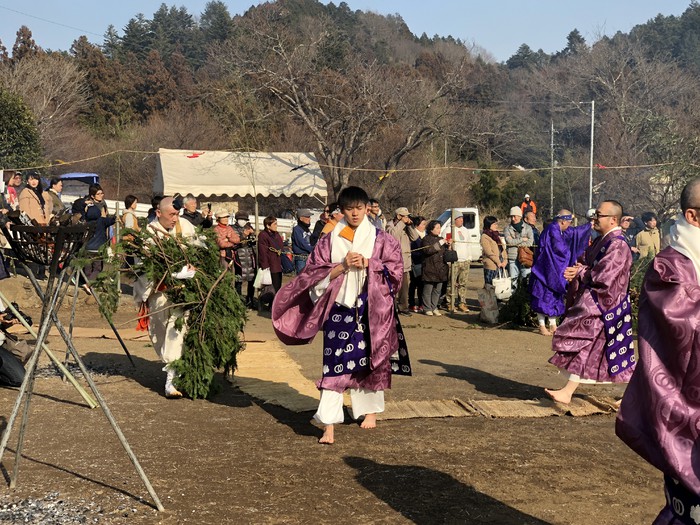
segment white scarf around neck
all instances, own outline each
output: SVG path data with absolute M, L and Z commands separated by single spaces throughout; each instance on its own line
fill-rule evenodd
M 694 226 L 688 223 L 684 216 L 681 216 L 671 228 L 669 236 L 670 238 L 670 246 L 677 251 L 690 259 L 693 264 L 696 274 L 698 284 L 700 284 L 700 228 Z
M 352 251 L 361 254 L 368 259 L 372 256 L 376 239 L 376 229 L 365 216 L 362 221 L 355 230 L 352 243 L 346 239 L 340 236 L 340 232 L 349 225 L 344 218 L 340 220 L 331 233 L 331 263 L 342 263 L 348 252 Z M 336 302 L 349 308 L 355 307 L 358 296 L 364 287 L 368 270 L 351 268 L 347 273 L 337 295 Z

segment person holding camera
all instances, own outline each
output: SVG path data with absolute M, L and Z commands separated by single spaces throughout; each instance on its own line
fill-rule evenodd
M 103 265 L 103 260 L 99 252 L 102 247 L 110 241 L 109 228 L 115 224 L 116 220 L 115 216 L 108 215 L 104 191 L 99 184 L 93 184 L 89 186 L 89 193 L 88 197 L 85 201 L 86 206 L 85 211 L 85 218 L 89 226 L 93 228 L 93 232 L 85 247 L 92 260 L 91 264 L 85 268 L 85 273 L 88 280 L 91 281 L 102 271 Z
M 197 200 L 193 195 L 188 195 L 182 199 L 182 205 L 185 209 L 180 216 L 185 219 L 195 227 L 200 226 L 203 228 L 209 228 L 213 226 L 213 217 L 211 209 L 211 203 L 207 204 L 207 211 L 206 216 L 197 210 Z
M 426 230 L 426 234 L 422 241 L 421 246 L 423 253 L 423 292 L 422 297 L 425 314 L 431 316 L 441 316 L 438 306 L 442 289 L 442 283 L 447 280 L 449 273 L 449 268 L 447 264 L 444 260 L 444 254 L 446 247 L 452 246 L 452 239 L 448 240 L 443 239 L 440 235 L 441 225 L 439 221 L 435 220 L 431 220 L 428 224 Z
M 255 247 L 256 239 L 252 225 L 248 222 L 249 216 L 245 211 L 238 211 L 235 215 L 235 222 L 232 227 L 239 237 L 239 242 L 234 246 L 235 256 L 236 290 L 242 298 L 242 286 L 243 282 L 247 283 L 245 302 L 247 307 L 254 308 L 254 298 L 255 294 L 254 281 L 256 274 Z

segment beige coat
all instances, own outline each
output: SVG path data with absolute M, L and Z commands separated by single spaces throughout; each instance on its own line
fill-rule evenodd
M 21 191 L 19 198 L 19 209 L 26 214 L 29 218 L 34 220 L 43 225 L 48 224 L 53 209 L 52 198 L 47 192 L 43 192 L 43 195 L 45 203 L 43 209 L 35 192 L 28 187 L 26 187 Z
M 483 257 L 482 259 L 483 265 L 486 270 L 497 270 L 501 261 L 501 246 L 489 236 L 483 233 L 482 233 L 480 241 L 483 253 Z
M 646 229 L 638 233 L 635 238 L 635 244 L 639 251 L 640 259 L 649 256 L 653 257 L 660 252 L 660 234 L 658 228 L 654 228 L 653 230 Z
M 420 238 L 418 231 L 412 224 L 408 225 L 401 221 L 394 220 L 389 223 L 386 230 L 392 236 L 399 241 L 403 258 L 404 273 L 409 272 L 412 266 L 411 251 L 411 242 Z

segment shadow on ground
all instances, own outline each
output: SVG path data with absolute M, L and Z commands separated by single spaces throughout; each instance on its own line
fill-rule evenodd
M 486 523 L 532 525 L 548 525 L 548 523 L 519 511 L 459 481 L 450 475 L 436 470 L 410 465 L 397 465 L 383 464 L 365 458 L 349 456 L 344 458 L 345 463 L 356 470 L 355 478 L 363 487 L 414 523 L 422 525 L 430 525 L 452 523 Z
M 542 397 L 543 391 L 541 387 L 523 383 L 491 374 L 485 371 L 465 366 L 446 363 L 434 360 L 424 359 L 419 359 L 420 363 L 432 366 L 442 367 L 445 371 L 437 374 L 438 375 L 463 380 L 468 382 L 473 385 L 476 390 L 482 393 L 512 399 L 517 399 L 528 400 Z
M 83 361 L 91 372 L 98 373 L 106 372 L 110 375 L 118 375 L 135 381 L 143 387 L 160 395 L 164 396 L 165 375 L 162 362 L 148 360 L 131 354 L 136 366 L 132 366 L 124 354 L 110 354 L 91 352 L 83 355 Z M 229 385 L 223 378 L 223 373 L 218 373 L 214 380 L 219 384 L 219 391 L 208 400 L 214 403 L 234 407 L 248 407 L 253 405 L 250 397 L 244 394 L 240 390 Z

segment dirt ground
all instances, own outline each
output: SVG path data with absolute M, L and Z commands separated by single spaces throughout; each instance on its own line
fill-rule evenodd
M 64 503 L 85 509 L 86 522 L 150 524 L 260 523 L 265 524 L 339 523 L 422 524 L 456 523 L 609 525 L 650 523 L 663 504 L 662 476 L 628 449 L 614 434 L 614 416 L 489 419 L 485 417 L 433 418 L 383 421 L 371 432 L 349 422 L 336 430 L 336 445 L 317 445 L 322 430 L 310 423 L 311 413 L 296 413 L 256 400 L 222 381 L 223 391 L 211 400 L 166 400 L 162 394 L 164 374 L 149 343 L 126 341 L 137 365 L 133 369 L 115 340 L 75 338 L 75 345 L 95 374 L 94 379 L 167 510 L 158 513 L 100 409 L 89 410 L 73 388 L 56 377 L 37 377 L 16 490 L 0 489 L 0 505 L 5 508 L 28 498 L 39 499 L 56 492 Z M 550 339 L 529 331 L 484 327 L 473 313 L 432 318 L 416 315 L 403 319 L 415 376 L 395 378 L 387 400 L 462 399 L 543 399 L 542 388 L 563 386 L 565 379 L 546 361 L 551 354 Z M 286 348 L 307 378 L 316 379 L 321 367 L 320 337 L 309 346 Z M 257 339 L 274 339 L 268 316 L 252 312 L 246 330 Z M 86 304 L 82 296 L 78 313 L 77 326 L 105 326 L 95 306 Z M 20 278 L 0 283 L 5 294 L 32 304 Z M 0 413 L 4 427 L 18 390 L 0 389 Z M 3 475 L 13 470 L 17 430 L 2 461 Z M 136 310 L 125 301 L 115 318 L 118 324 L 133 318 Z M 620 387 L 582 387 L 580 391 L 621 395 Z M 482 285 L 480 269 L 474 269 L 470 292 L 476 308 L 476 290 Z M 60 339 L 51 337 L 49 345 L 61 355 L 65 347 Z M 40 312 L 27 308 L 38 319 Z

